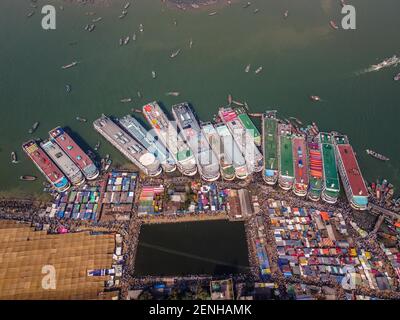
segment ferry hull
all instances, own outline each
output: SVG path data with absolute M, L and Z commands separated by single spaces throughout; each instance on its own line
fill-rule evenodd
M 273 186 L 276 185 L 276 184 L 278 180 L 278 171 L 275 171 L 273 175 L 271 176 L 267 176 L 264 172 L 263 178 L 264 182 L 269 185 Z
M 222 174 L 222 179 L 226 181 L 231 181 L 235 180 L 236 175 L 235 177 L 235 175 L 231 176 L 228 176 L 224 174 Z
M 86 176 L 87 180 L 91 181 L 95 180 L 99 177 L 100 173 L 98 170 L 93 176 Z
M 326 192 L 322 191 L 321 197 L 323 201 L 329 204 L 336 204 L 338 200 L 338 197 L 333 197 L 326 194 Z
M 290 191 L 293 187 L 293 182 L 294 182 L 293 180 L 287 181 L 289 180 L 284 180 L 280 179 L 279 178 L 278 183 L 281 189 L 285 190 L 286 191 Z
M 213 176 L 214 177 L 209 177 L 202 175 L 201 174 L 202 179 L 208 182 L 213 182 L 218 180 L 221 176 L 221 175 L 219 172 L 218 174 Z
M 312 201 L 317 202 L 321 199 L 321 193 L 317 194 L 315 193 L 309 192 L 307 196 L 308 199 Z
M 193 169 L 186 169 L 183 167 L 178 165 L 178 169 L 183 175 L 191 177 L 196 175 L 198 173 L 198 169 L 196 165 Z
M 349 201 L 351 207 L 356 210 L 360 211 L 364 211 L 368 210 L 368 205 L 366 206 L 360 206 L 354 203 L 353 201 Z
M 40 172 L 44 175 L 46 179 L 58 192 L 62 192 L 66 191 L 71 187 L 71 183 L 69 181 L 56 166 L 47 154 L 41 149 L 37 143 L 32 140 L 27 142 L 23 144 L 22 148 L 25 153 L 32 161 Z M 39 157 L 48 161 L 48 166 L 43 168 L 41 166 L 39 163 L 43 163 L 44 160 L 39 161 L 39 159 L 35 156 L 35 152 L 41 154 Z M 50 176 L 53 176 L 54 172 L 59 175 L 59 178 L 52 180 Z
M 349 143 L 347 136 L 341 135 L 335 135 L 334 140 L 339 172 L 342 180 L 344 189 L 349 203 L 356 210 L 365 211 L 368 207 L 368 191 L 357 160 L 356 156 L 352 147 Z
M 296 187 L 294 184 L 293 191 L 296 196 L 302 197 L 306 197 L 307 195 L 307 188 L 303 189 L 296 188 Z

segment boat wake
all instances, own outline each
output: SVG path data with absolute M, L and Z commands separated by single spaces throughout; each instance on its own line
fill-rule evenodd
M 356 71 L 356 75 L 360 75 L 372 72 L 376 72 L 381 70 L 382 69 L 394 66 L 395 68 L 400 62 L 400 58 L 395 55 L 391 57 L 384 60 L 378 64 L 372 65 L 369 67 L 361 71 L 357 72 Z

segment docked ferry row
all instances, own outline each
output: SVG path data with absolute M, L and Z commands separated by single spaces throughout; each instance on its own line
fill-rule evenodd
M 315 124 L 306 128 L 300 128 L 287 120 L 283 121 L 276 118 L 275 112 L 266 112 L 262 117 L 263 139 L 264 168 L 263 177 L 265 182 L 270 185 L 278 184 L 283 190 L 292 190 L 297 196 L 306 197 L 313 201 L 322 200 L 330 204 L 335 204 L 339 198 L 340 190 L 339 174 L 340 175 L 343 187 L 350 204 L 356 210 L 366 210 L 368 206 L 368 192 L 353 149 L 349 143 L 347 136 L 336 133 L 319 132 Z
M 209 122 L 203 123 L 199 121 L 192 108 L 187 102 L 172 106 L 172 122 L 157 102 L 152 102 L 143 106 L 142 113 L 151 128 L 148 132 L 137 119 L 129 115 L 119 119 L 112 119 L 104 115 L 94 122 L 94 128 L 129 160 L 147 175 L 155 177 L 164 172 L 172 172 L 177 169 L 184 175 L 192 177 L 198 173 L 204 181 L 215 181 L 222 177 L 225 181 L 231 181 L 235 179 L 245 179 L 253 172 L 262 171 L 263 157 L 256 144 L 261 144 L 261 136 L 247 114 L 243 110 L 221 109 L 221 120 L 215 124 Z M 254 128 L 258 132 L 254 133 L 246 128 Z
M 163 171 L 172 172 L 177 168 L 183 175 L 194 176 L 197 172 L 205 181 L 215 181 L 221 177 L 225 180 L 244 179 L 257 172 L 262 172 L 264 181 L 270 185 L 278 185 L 282 189 L 287 191 L 292 190 L 298 197 L 306 197 L 313 201 L 322 200 L 330 204 L 336 204 L 340 193 L 340 176 L 347 196 L 352 207 L 359 210 L 367 210 L 368 200 L 368 193 L 353 150 L 346 137 L 336 133 L 320 132 L 315 124 L 306 128 L 299 128 L 299 119 L 294 123 L 288 120 L 279 120 L 276 116 L 276 112 L 267 112 L 262 115 L 262 135 L 243 108 L 221 107 L 218 111 L 218 116 L 215 123 L 199 121 L 192 108 L 188 103 L 182 103 L 172 107 L 173 122 L 156 101 L 145 105 L 141 110 L 152 130 L 148 131 L 132 116 L 127 116 L 115 122 L 104 116 L 94 123 L 96 129 L 130 160 L 149 176 L 156 176 Z M 113 130 L 108 129 L 112 124 Z
M 159 176 L 163 172 L 169 173 L 178 170 L 181 174 L 191 177 L 198 173 L 204 181 L 215 181 L 221 178 L 227 181 L 246 179 L 254 173 L 261 172 L 266 184 L 275 185 L 286 191 L 292 190 L 295 195 L 315 201 L 322 200 L 331 204 L 336 204 L 340 193 L 340 176 L 345 193 L 352 207 L 359 210 L 368 209 L 368 192 L 353 150 L 346 136 L 336 133 L 320 132 L 315 124 L 304 128 L 299 120 L 293 121 L 277 119 L 275 110 L 261 114 L 261 134 L 244 108 L 221 107 L 218 111 L 218 116 L 214 122 L 200 122 L 192 108 L 187 102 L 172 106 L 173 122 L 156 101 L 143 106 L 141 112 L 152 130 L 148 130 L 130 114 L 118 120 L 104 115 L 93 122 L 95 130 L 99 133 L 145 174 L 151 177 Z M 66 190 L 72 185 L 79 185 L 98 176 L 99 172 L 94 163 L 62 128 L 58 127 L 49 132 L 50 139 L 42 142 L 29 141 L 22 146 L 24 150 L 40 170 L 58 191 Z
M 24 143 L 22 147 L 24 151 L 55 189 L 60 192 L 68 190 L 71 185 L 81 185 L 87 180 L 93 180 L 97 178 L 99 174 L 99 170 L 90 158 L 62 127 L 57 127 L 49 132 L 49 139 L 44 141 L 39 142 L 32 140 Z

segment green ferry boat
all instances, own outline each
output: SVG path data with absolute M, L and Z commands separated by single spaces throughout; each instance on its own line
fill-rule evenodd
M 321 145 L 321 150 L 323 162 L 323 175 L 324 179 L 323 188 L 321 196 L 324 201 L 331 204 L 335 204 L 338 199 L 340 191 L 340 186 L 337 167 L 336 161 L 335 150 L 333 143 L 333 138 L 331 134 L 322 132 L 319 134 L 319 138 Z
M 261 135 L 259 131 L 252 121 L 247 113 L 244 109 L 245 108 L 240 107 L 235 109 L 236 112 L 239 120 L 245 129 L 249 132 L 250 132 L 254 140 L 254 142 L 259 148 L 261 145 Z
M 278 124 L 279 144 L 279 174 L 278 183 L 280 187 L 284 190 L 291 190 L 293 186 L 294 180 L 294 165 L 292 148 L 292 144 L 291 125 L 283 124 Z
M 264 171 L 263 178 L 266 183 L 270 185 L 276 185 L 278 178 L 278 152 L 277 148 L 278 134 L 277 130 L 278 126 L 277 120 L 274 114 L 268 114 L 268 112 L 263 118 L 263 133 L 264 141 L 263 145 L 264 163 Z

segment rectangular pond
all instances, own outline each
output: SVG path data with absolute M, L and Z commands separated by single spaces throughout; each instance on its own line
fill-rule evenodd
M 206 275 L 219 275 L 249 273 L 248 252 L 244 224 L 240 222 L 232 222 L 222 221 L 213 221 L 166 224 L 142 225 L 135 265 L 135 276 L 163 276 L 199 274 Z

